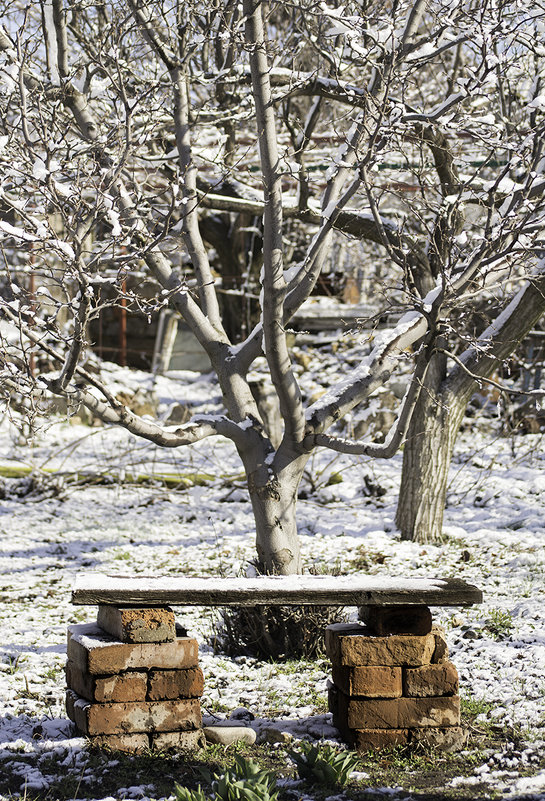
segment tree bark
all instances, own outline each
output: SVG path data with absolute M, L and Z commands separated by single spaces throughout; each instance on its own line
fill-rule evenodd
M 441 540 L 444 508 L 446 501 L 448 475 L 453 449 L 466 406 L 467 400 L 428 389 L 423 391 L 423 396 L 413 415 L 405 445 L 400 491 L 396 515 L 396 524 L 400 530 L 402 539 L 425 543 Z
M 499 364 L 510 355 L 545 312 L 545 273 L 543 268 L 520 289 L 503 311 L 480 336 L 476 345 L 461 355 L 447 377 L 445 353 L 437 352 L 432 358 L 421 393 L 409 426 L 404 452 L 401 484 L 396 519 L 402 538 L 423 543 L 442 539 L 442 524 L 450 462 L 457 434 L 470 398 L 480 379 L 490 376 Z M 438 349 L 445 345 L 438 339 Z
M 248 472 L 248 487 L 256 524 L 257 567 L 260 573 L 265 574 L 289 575 L 302 573 L 302 565 L 300 545 L 297 531 L 296 514 L 297 492 L 302 473 L 309 456 L 305 455 L 289 462 L 284 469 L 277 472 L 272 467 L 262 466 L 253 473 Z
M 446 376 L 446 357 L 441 353 L 435 352 L 431 358 L 422 389 L 410 421 L 405 442 L 401 483 L 395 523 L 400 527 L 402 539 L 424 542 L 440 539 L 448 470 L 450 461 L 449 442 L 446 432 L 449 428 L 449 410 L 442 398 L 442 385 Z

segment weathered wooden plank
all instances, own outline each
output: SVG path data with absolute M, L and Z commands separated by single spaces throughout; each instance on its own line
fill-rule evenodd
M 72 593 L 72 603 L 79 605 L 94 605 L 98 604 L 152 606 L 174 605 L 181 606 L 246 606 L 276 604 L 283 605 L 379 606 L 405 604 L 424 604 L 430 606 L 465 606 L 482 602 L 482 592 L 476 587 L 456 578 L 410 578 L 350 575 L 337 577 L 325 576 L 270 576 L 254 578 L 200 578 L 177 576 L 124 576 L 97 574 L 82 574 L 77 577 Z

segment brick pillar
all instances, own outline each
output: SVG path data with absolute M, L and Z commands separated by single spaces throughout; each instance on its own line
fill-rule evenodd
M 372 750 L 395 745 L 422 742 L 446 750 L 455 750 L 465 745 L 466 733 L 460 725 L 460 707 L 457 669 L 448 659 L 448 650 L 443 630 L 433 624 L 428 607 L 401 607 L 370 607 L 360 610 L 360 615 L 368 624 L 333 624 L 326 629 L 326 651 L 332 662 L 332 685 L 329 692 L 329 706 L 334 724 L 346 741 L 359 751 Z
M 87 735 L 94 744 L 107 746 L 120 751 L 141 751 L 150 748 L 165 749 L 170 747 L 193 748 L 203 743 L 200 701 L 203 690 L 203 675 L 198 663 L 198 644 L 195 639 L 177 635 L 173 612 L 166 608 L 134 608 L 100 607 L 96 624 L 72 625 L 68 629 L 66 710 L 68 715 L 82 734 Z

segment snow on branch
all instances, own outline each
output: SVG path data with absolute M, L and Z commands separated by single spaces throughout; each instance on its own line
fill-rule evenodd
M 426 316 L 416 311 L 412 311 L 403 316 L 394 329 L 380 333 L 374 348 L 368 357 L 364 358 L 351 375 L 325 393 L 320 399 L 307 410 L 307 437 L 311 438 L 322 433 L 337 420 L 341 418 L 355 406 L 389 379 L 402 353 L 427 333 L 429 324 Z
M 465 350 L 456 360 L 456 364 L 448 380 L 449 390 L 453 392 L 469 392 L 481 375 L 486 376 L 491 375 L 493 363 L 498 363 L 512 352 L 516 344 L 521 341 L 545 313 L 545 261 L 542 259 L 534 276 L 527 280 L 507 305 L 478 338 L 473 345 Z
M 312 439 L 314 445 L 326 447 L 337 452 L 355 455 L 364 455 L 376 458 L 391 458 L 397 451 L 403 442 L 414 410 L 418 401 L 429 363 L 429 356 L 424 350 L 419 358 L 411 381 L 403 399 L 401 407 L 396 421 L 388 433 L 383 443 L 363 442 L 333 436 L 325 434 L 316 434 Z

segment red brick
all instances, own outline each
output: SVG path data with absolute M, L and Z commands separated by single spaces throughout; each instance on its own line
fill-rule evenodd
M 350 729 L 379 729 L 390 728 L 395 729 L 455 726 L 460 724 L 460 705 L 458 696 L 444 697 L 422 698 L 372 699 L 351 698 L 334 688 L 329 694 L 330 710 L 333 714 L 334 722 L 341 731 L 343 724 Z
M 192 750 L 203 747 L 206 742 L 203 732 L 201 729 L 192 731 L 181 731 L 156 733 L 151 736 L 152 746 L 155 750 L 167 750 L 171 749 L 182 750 Z
M 435 664 L 441 663 L 447 661 L 449 656 L 449 652 L 444 630 L 441 626 L 433 624 L 432 633 L 435 638 L 435 647 L 431 662 Z
M 75 722 L 79 730 L 88 735 L 147 733 L 165 731 L 188 730 L 201 728 L 201 717 L 200 704 L 197 699 L 183 699 L 147 702 L 92 704 L 80 698 L 74 705 Z
M 160 608 L 148 607 L 140 608 L 99 605 L 97 623 L 102 629 L 120 641 L 126 643 L 149 643 L 170 642 L 176 640 L 175 619 L 174 614 L 170 608 L 166 607 Z
M 402 696 L 402 668 L 390 666 L 370 666 L 348 667 L 332 664 L 332 678 L 335 685 L 346 695 L 383 698 L 393 698 Z
M 350 743 L 356 751 L 362 752 L 379 750 L 407 744 L 409 740 L 410 734 L 408 729 L 352 729 Z
M 174 642 L 162 643 L 147 643 L 135 644 L 121 643 L 107 635 L 96 624 L 81 624 L 68 627 L 68 659 L 74 662 L 82 672 L 94 675 L 108 675 L 130 670 L 153 668 L 164 669 L 175 669 L 195 667 L 198 665 L 198 642 L 191 638 L 177 638 Z
M 78 699 L 78 695 L 72 690 L 68 689 L 65 695 L 65 707 L 67 716 L 74 724 L 76 720 L 75 715 L 75 704 Z
M 456 695 L 459 689 L 458 672 L 453 662 L 444 662 L 439 664 L 435 664 L 413 668 L 403 668 L 403 695 L 411 697 L 442 696 L 449 696 Z
M 147 699 L 151 701 L 156 700 L 180 698 L 201 698 L 204 688 L 204 679 L 202 671 L 199 667 L 182 670 L 151 670 L 149 676 L 149 686 Z
M 174 749 L 181 751 L 195 750 L 204 746 L 205 740 L 202 729 L 191 731 L 162 732 L 149 735 L 144 733 L 117 735 L 96 735 L 90 738 L 91 744 L 97 747 L 105 747 L 112 750 L 130 753 L 141 753 L 149 750 L 164 751 Z
M 333 724 L 339 731 L 343 739 L 357 750 L 362 751 L 372 750 L 406 744 L 409 739 L 410 733 L 408 729 L 353 729 L 349 727 L 347 722 L 348 706 L 348 698 L 343 693 L 333 688 L 329 695 L 329 706 L 333 719 Z
M 117 702 L 140 701 L 146 700 L 148 684 L 148 676 L 146 672 L 140 671 L 130 671 L 109 676 L 99 677 L 81 671 L 74 662 L 69 661 L 66 666 L 66 672 L 67 686 L 85 699 L 96 702 Z
M 418 666 L 430 663 L 436 646 L 436 640 L 433 633 L 424 636 L 412 635 L 393 635 L 382 637 L 372 635 L 366 627 L 355 624 L 341 624 L 332 624 L 326 628 L 326 652 L 333 663 L 345 666 L 365 666 L 369 665 L 378 666 Z
M 139 733 L 135 734 L 113 735 L 99 735 L 90 737 L 91 744 L 96 747 L 102 748 L 103 747 L 108 748 L 114 751 L 119 751 L 129 753 L 140 753 L 149 750 L 150 746 L 150 739 L 148 735 L 144 733 Z
M 467 743 L 468 735 L 468 730 L 460 726 L 451 726 L 453 727 L 435 728 L 431 727 L 411 730 L 410 739 L 410 743 L 421 743 L 427 747 L 447 752 L 454 752 L 463 749 Z
M 375 635 L 384 636 L 392 634 L 408 634 L 424 636 L 432 631 L 432 618 L 430 609 L 425 605 L 397 605 L 395 606 L 365 606 L 359 608 L 359 617 Z

